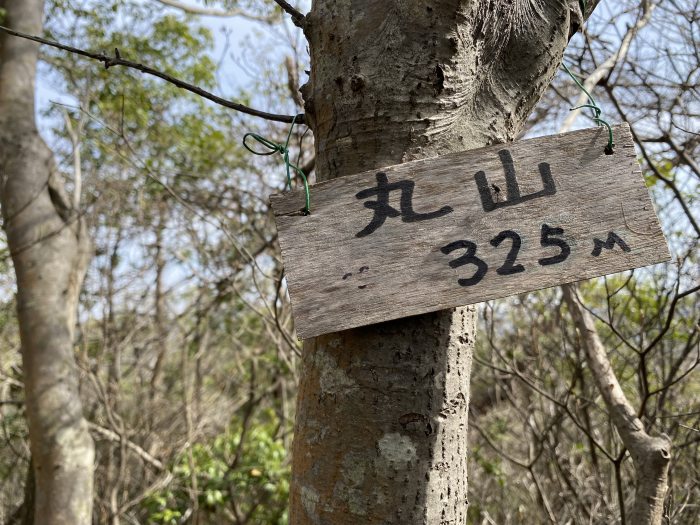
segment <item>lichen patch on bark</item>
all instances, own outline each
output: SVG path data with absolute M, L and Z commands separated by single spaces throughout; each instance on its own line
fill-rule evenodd
M 301 501 L 304 508 L 308 516 L 314 523 L 318 523 L 319 519 L 317 513 L 316 508 L 319 503 L 320 498 L 318 493 L 313 489 L 309 487 L 301 487 Z
M 321 393 L 327 395 L 335 395 L 350 391 L 357 389 L 357 385 L 338 365 L 337 361 L 321 347 L 316 349 L 315 360 L 315 364 L 318 370 Z
M 344 455 L 342 463 L 342 476 L 336 485 L 334 491 L 334 497 L 345 502 L 349 510 L 353 515 L 360 516 L 365 516 L 368 511 L 368 501 L 364 487 L 366 470 L 363 457 L 354 453 L 349 453 Z
M 416 458 L 416 446 L 409 437 L 398 433 L 390 433 L 384 435 L 378 442 L 378 449 L 382 458 L 393 464 L 394 466 L 407 465 L 413 462 Z

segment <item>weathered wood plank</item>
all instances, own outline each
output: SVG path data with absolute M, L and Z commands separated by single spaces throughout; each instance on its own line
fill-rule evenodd
M 312 214 L 306 217 L 300 213 L 305 200 L 301 190 L 271 196 L 298 336 L 303 338 L 591 278 L 669 260 L 668 249 L 640 171 L 628 125 L 614 126 L 615 154 L 604 154 L 608 134 L 602 127 L 500 145 L 387 167 L 379 174 L 374 171 L 336 179 L 311 186 Z M 384 218 L 375 215 L 376 210 L 387 212 Z

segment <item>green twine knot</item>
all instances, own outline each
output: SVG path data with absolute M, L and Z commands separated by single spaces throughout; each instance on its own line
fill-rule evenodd
M 581 90 L 589 98 L 589 103 L 569 109 L 572 111 L 583 108 L 589 108 L 592 112 L 592 117 L 596 124 L 605 126 L 608 131 L 608 143 L 605 149 L 605 154 L 612 154 L 614 151 L 614 145 L 612 127 L 604 119 L 600 118 L 602 111 L 600 107 L 597 104 L 592 96 L 563 62 L 562 65 L 563 68 L 574 81 Z
M 291 189 L 291 170 L 294 170 L 302 179 L 304 185 L 305 195 L 305 207 L 303 211 L 305 215 L 310 215 L 310 195 L 307 177 L 303 171 L 297 166 L 291 163 L 289 157 L 290 153 L 288 147 L 297 116 L 295 116 L 292 121 L 290 129 L 286 140 L 284 144 L 279 144 L 272 141 L 255 133 L 246 133 L 243 138 L 243 146 L 250 152 L 256 155 L 267 156 L 277 153 L 282 154 L 286 167 L 286 187 Z M 251 137 L 268 150 L 266 151 L 260 151 L 252 148 L 246 143 L 247 137 Z

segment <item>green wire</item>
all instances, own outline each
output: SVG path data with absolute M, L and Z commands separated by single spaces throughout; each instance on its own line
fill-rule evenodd
M 250 152 L 256 155 L 266 156 L 278 153 L 282 154 L 286 167 L 286 179 L 287 177 L 286 187 L 290 189 L 292 185 L 291 170 L 294 170 L 301 178 L 303 182 L 305 193 L 305 202 L 304 215 L 310 215 L 310 192 L 307 178 L 303 171 L 297 166 L 291 163 L 289 157 L 290 153 L 288 148 L 297 116 L 294 116 L 287 138 L 284 145 L 273 142 L 255 133 L 246 133 L 243 138 L 243 146 Z M 269 151 L 260 151 L 252 149 L 246 142 L 249 136 L 265 147 Z
M 605 151 L 609 154 L 613 153 L 615 144 L 614 144 L 612 128 L 605 120 L 600 117 L 602 111 L 592 96 L 584 86 L 569 69 L 566 64 L 562 63 L 563 68 L 587 97 L 590 103 L 579 106 L 569 109 L 572 111 L 583 108 L 588 108 L 592 110 L 594 122 L 599 125 L 604 125 L 608 131 L 608 144 Z

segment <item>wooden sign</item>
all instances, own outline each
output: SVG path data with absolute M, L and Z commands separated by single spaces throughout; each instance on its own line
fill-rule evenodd
M 311 187 L 311 215 L 303 216 L 304 192 L 298 191 L 271 196 L 298 336 L 302 339 L 331 332 L 473 303 L 603 275 L 669 260 L 669 253 L 639 167 L 629 126 L 625 124 L 613 128 L 616 145 L 614 153 L 606 156 L 607 130 L 597 128 L 494 146 L 412 162 L 320 183 Z

